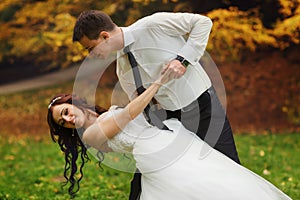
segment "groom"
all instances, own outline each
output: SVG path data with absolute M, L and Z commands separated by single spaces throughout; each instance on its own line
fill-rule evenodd
M 109 55 L 114 52 L 118 51 L 117 66 L 117 74 L 122 87 L 131 100 L 136 97 L 136 92 L 135 78 L 132 72 L 132 65 L 123 49 L 128 49 L 138 67 L 143 86 L 147 88 L 147 86 L 159 77 L 160 73 L 169 73 L 175 79 L 159 90 L 155 96 L 156 100 L 165 111 L 166 118 L 178 118 L 186 128 L 194 132 L 202 139 L 213 147 L 229 157 L 236 162 L 240 164 L 230 124 L 224 111 L 212 86 L 211 81 L 199 62 L 200 58 L 204 53 L 208 40 L 212 25 L 211 20 L 207 17 L 198 14 L 186 13 L 158 13 L 142 18 L 135 23 L 127 27 L 120 27 L 115 24 L 108 15 L 100 11 L 90 10 L 81 13 L 76 22 L 73 34 L 73 41 L 78 42 L 93 54 L 105 59 Z M 134 200 L 139 199 L 141 175 L 136 173 L 131 184 L 130 200 Z

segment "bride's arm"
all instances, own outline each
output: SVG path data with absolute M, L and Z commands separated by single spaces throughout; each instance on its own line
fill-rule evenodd
M 145 107 L 147 106 L 158 90 L 161 86 L 163 84 L 169 81 L 169 74 L 164 74 L 140 95 L 132 101 L 120 112 L 109 117 L 99 120 L 95 123 L 86 129 L 83 135 L 83 141 L 95 148 L 100 149 L 103 143 L 105 143 L 109 139 L 113 137 L 118 133 L 132 120 L 138 115 L 143 112 Z

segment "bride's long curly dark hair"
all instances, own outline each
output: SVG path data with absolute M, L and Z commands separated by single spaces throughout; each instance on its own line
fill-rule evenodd
M 76 95 L 66 94 L 58 94 L 52 98 L 48 107 L 47 121 L 49 126 L 51 137 L 53 141 L 58 143 L 62 152 L 64 153 L 65 159 L 64 176 L 66 180 L 64 186 L 70 183 L 68 191 L 72 198 L 74 197 L 76 192 L 78 192 L 80 188 L 79 183 L 83 177 L 83 168 L 85 163 L 90 160 L 88 155 L 86 146 L 83 143 L 81 139 L 84 130 L 83 128 L 79 129 L 77 128 L 73 129 L 65 128 L 57 124 L 53 119 L 53 106 L 65 103 L 72 104 L 79 108 L 86 114 L 86 109 L 90 109 L 94 111 L 100 115 L 107 110 L 99 106 L 92 106 L 87 103 L 85 99 L 83 99 Z M 80 176 L 77 179 L 75 175 L 78 171 L 78 167 L 76 161 L 80 155 L 81 163 L 79 169 Z M 99 164 L 103 159 L 103 154 L 101 153 L 97 155 L 99 159 Z

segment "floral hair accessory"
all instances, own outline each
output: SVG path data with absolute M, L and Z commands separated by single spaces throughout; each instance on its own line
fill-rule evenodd
M 48 109 L 52 108 L 51 107 L 57 100 L 62 99 L 62 97 L 58 97 L 54 99 L 53 99 L 48 106 Z

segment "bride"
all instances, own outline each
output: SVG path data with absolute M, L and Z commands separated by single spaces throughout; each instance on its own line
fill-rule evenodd
M 292 199 L 269 182 L 246 168 L 236 163 L 218 151 L 213 149 L 193 133 L 189 131 L 176 119 L 169 119 L 163 122 L 172 130 L 161 130 L 147 122 L 142 113 L 144 109 L 161 86 L 170 80 L 169 75 L 164 75 L 155 82 L 143 93 L 131 102 L 124 109 L 113 106 L 108 111 L 98 106 L 89 106 L 86 101 L 75 95 L 63 94 L 57 95 L 49 102 L 47 119 L 52 139 L 60 145 L 60 149 L 64 152 L 66 164 L 64 174 L 67 181 L 71 184 L 68 190 L 72 197 L 79 189 L 79 183 L 83 176 L 82 168 L 88 156 L 85 145 L 96 148 L 100 153 L 110 151 L 126 153 L 131 152 L 136 162 L 136 166 L 142 174 L 142 190 L 140 200 L 154 200 L 158 199 L 171 200 L 215 200 L 220 199 L 241 200 L 255 200 L 259 199 L 268 200 L 281 200 Z M 78 171 L 76 162 L 79 156 L 82 161 Z M 80 175 L 78 180 L 76 174 L 79 170 Z

